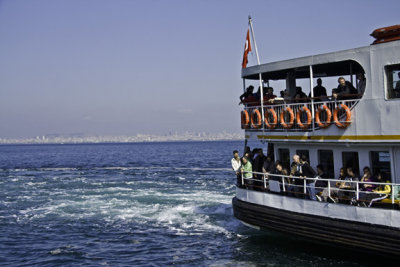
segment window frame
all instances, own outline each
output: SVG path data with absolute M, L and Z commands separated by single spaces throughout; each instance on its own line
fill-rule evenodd
M 383 70 L 384 74 L 384 90 L 385 100 L 390 101 L 396 100 L 400 100 L 400 96 L 398 97 L 390 97 L 392 93 L 394 93 L 395 84 L 394 77 L 393 73 L 396 72 L 396 73 L 400 73 L 400 63 L 392 63 L 394 64 L 389 64 L 385 65 Z M 392 85 L 388 84 L 392 81 Z M 391 74 L 391 76 L 389 76 L 389 71 Z M 400 80 L 399 78 L 396 82 Z
M 374 164 L 373 159 L 374 159 L 373 154 L 373 153 L 377 153 L 378 159 L 379 157 L 379 153 L 382 152 L 387 153 L 389 157 L 389 163 L 388 170 L 389 177 L 386 177 L 392 181 L 392 156 L 389 150 L 372 150 L 370 151 L 369 152 L 369 158 L 372 175 L 374 175 L 377 173 L 376 166 L 378 164 Z M 382 169 L 380 166 L 379 171 Z
M 290 155 L 290 149 L 288 148 L 278 148 L 278 156 L 279 160 L 282 164 L 283 168 L 287 168 L 288 171 L 290 171 L 290 166 L 291 162 Z M 283 161 L 281 157 L 281 151 L 287 151 L 288 155 L 289 155 L 288 160 L 288 166 L 286 166 L 286 162 Z
M 318 164 L 320 164 L 324 166 L 324 169 L 326 173 L 328 176 L 333 176 L 329 178 L 336 178 L 334 177 L 335 173 L 335 155 L 334 150 L 330 149 L 319 149 L 317 150 L 318 160 Z M 319 154 L 323 151 L 325 152 L 328 151 L 331 153 L 332 159 L 331 169 L 328 169 L 329 165 L 327 164 L 323 164 L 321 161 L 321 154 Z
M 342 167 L 347 169 L 348 167 L 352 167 L 353 171 L 355 172 L 353 173 L 360 174 L 360 167 L 359 152 L 357 151 L 342 151 L 342 155 L 341 153 L 342 159 Z M 349 166 L 345 165 L 344 158 L 344 153 L 356 153 L 357 155 L 357 167 L 351 166 Z

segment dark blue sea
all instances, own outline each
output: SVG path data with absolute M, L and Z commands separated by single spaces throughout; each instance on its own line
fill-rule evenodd
M 55 145 L 0 145 L 0 265 L 11 266 L 160 266 L 168 265 L 189 266 L 328 266 L 358 266 L 370 263 L 370 256 L 303 240 L 273 232 L 253 230 L 243 225 L 233 217 L 231 203 L 235 190 L 235 176 L 229 169 L 233 149 L 243 150 L 243 142 L 236 141 L 216 142 L 191 142 Z

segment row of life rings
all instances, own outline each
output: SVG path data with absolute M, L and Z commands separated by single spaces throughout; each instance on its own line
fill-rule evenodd
M 317 109 L 315 117 L 315 123 L 321 128 L 327 128 L 331 123 L 332 117 L 334 122 L 338 128 L 347 128 L 351 122 L 351 111 L 346 105 L 340 104 L 335 109 L 332 116 L 332 112 L 327 105 L 322 105 Z M 310 110 L 305 106 L 300 108 L 295 117 L 293 110 L 289 107 L 284 108 L 279 115 L 279 121 L 282 127 L 286 129 L 292 128 L 294 124 L 294 120 L 296 119 L 296 124 L 302 129 L 307 129 L 311 126 L 312 120 L 312 115 Z M 241 121 L 242 129 L 249 129 L 250 127 L 254 129 L 260 129 L 262 126 L 262 117 L 259 109 L 254 109 L 249 116 L 248 110 L 243 110 L 241 113 Z M 265 117 L 264 121 L 265 125 L 268 129 L 275 129 L 278 123 L 278 119 L 277 112 L 273 108 L 265 109 Z M 345 121 L 339 121 L 339 111 L 343 109 L 346 115 L 345 117 Z M 324 112 L 326 115 L 326 120 L 321 122 L 321 116 Z M 302 122 L 302 114 L 306 115 L 306 121 Z M 285 114 L 289 114 L 289 121 L 285 120 Z M 273 119 L 270 120 L 270 115 Z

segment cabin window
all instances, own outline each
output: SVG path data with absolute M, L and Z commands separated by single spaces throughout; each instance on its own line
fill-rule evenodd
M 283 167 L 287 169 L 288 170 L 290 170 L 290 154 L 289 149 L 278 149 L 279 159 L 281 162 Z
M 331 150 L 318 150 L 318 161 L 323 167 L 325 171 L 325 172 L 328 176 L 333 178 L 334 176 L 334 162 L 333 151 Z
M 359 161 L 358 152 L 342 152 L 342 166 L 345 168 L 351 167 L 355 173 L 359 173 Z
M 375 175 L 380 172 L 381 173 L 382 173 L 384 179 L 390 180 L 391 178 L 390 154 L 388 151 L 387 151 L 371 151 L 370 154 L 371 168 L 374 175 Z
M 296 154 L 300 156 L 300 158 L 303 154 L 304 155 L 307 157 L 309 163 L 310 163 L 309 152 L 308 150 L 296 150 Z
M 387 99 L 400 98 L 400 64 L 395 64 L 397 65 L 391 65 L 385 66 L 385 70 L 387 82 Z

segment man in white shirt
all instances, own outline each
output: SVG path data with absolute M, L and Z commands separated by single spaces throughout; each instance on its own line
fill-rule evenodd
M 232 167 L 232 169 L 236 172 L 234 173 L 239 174 L 241 165 L 241 163 L 238 151 L 236 150 L 234 150 L 233 153 L 233 157 L 231 161 Z

